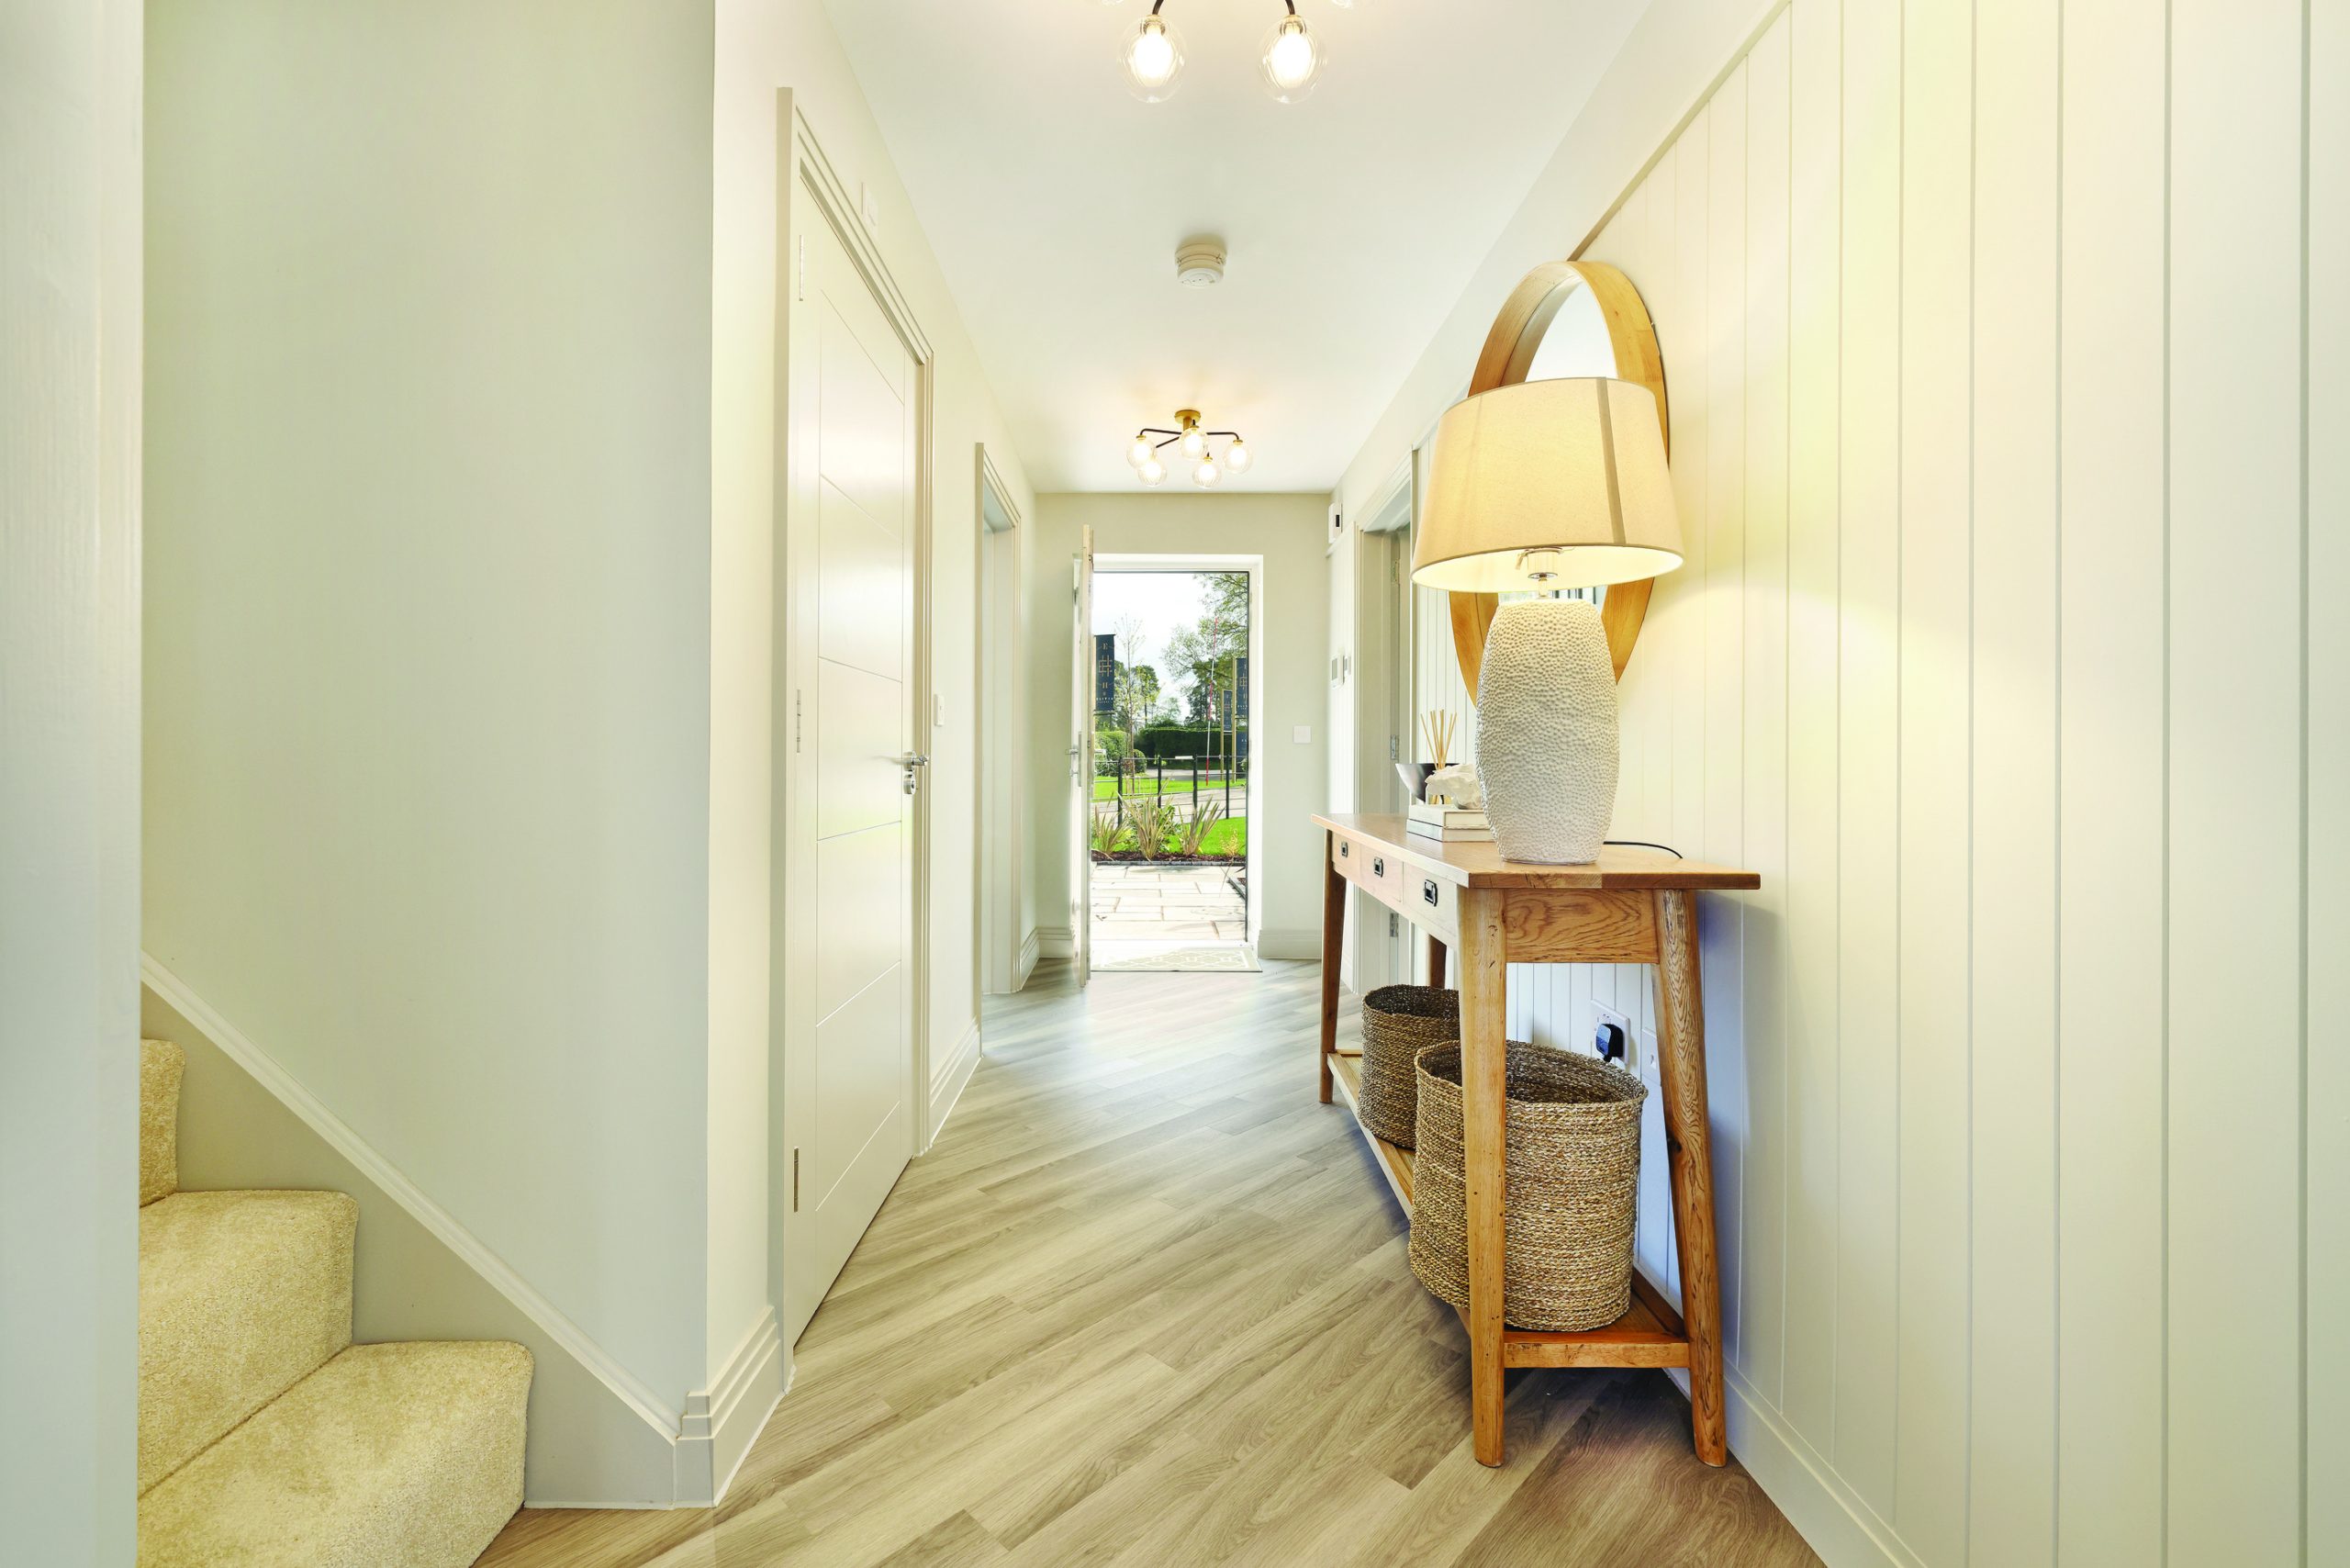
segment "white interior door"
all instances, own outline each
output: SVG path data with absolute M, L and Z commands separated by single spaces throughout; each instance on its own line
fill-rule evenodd
M 784 1288 L 788 1335 L 804 1328 L 912 1154 L 913 792 L 925 779 L 914 757 L 914 553 L 917 366 L 835 234 L 820 218 L 804 225 L 805 265 L 791 326 L 794 591 L 798 739 L 789 855 L 795 960 L 787 1004 L 797 1011 L 787 1047 L 788 1114 L 794 1161 L 791 1210 L 786 1220 Z
M 1075 566 L 1073 733 L 1071 747 L 1071 914 L 1075 971 L 1080 987 L 1090 980 L 1091 888 L 1091 838 L 1094 769 L 1094 648 L 1091 610 L 1093 555 L 1091 527 L 1084 526 Z

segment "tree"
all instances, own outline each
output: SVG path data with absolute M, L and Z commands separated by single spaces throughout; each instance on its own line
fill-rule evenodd
M 1238 663 L 1248 650 L 1248 579 L 1246 573 L 1200 574 L 1202 620 L 1168 639 L 1167 662 L 1187 681 L 1185 714 L 1186 721 L 1210 726 L 1214 733 L 1211 759 L 1236 758 L 1239 727 L 1247 716 L 1239 711 Z
M 1117 727 L 1132 733 L 1141 729 L 1157 716 L 1160 701 L 1160 680 L 1157 669 L 1151 665 L 1113 662 L 1113 693 L 1112 719 Z

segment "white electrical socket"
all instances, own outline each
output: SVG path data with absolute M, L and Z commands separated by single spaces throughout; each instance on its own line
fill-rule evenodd
M 1595 1001 L 1593 1005 L 1595 1015 L 1592 1034 L 1585 1041 L 1585 1047 L 1595 1055 L 1598 1055 L 1598 1033 L 1602 1026 L 1612 1023 L 1621 1033 L 1628 1058 L 1637 1051 L 1636 1037 L 1627 1015 Z M 1628 1060 L 1624 1064 L 1628 1067 L 1633 1064 Z
M 1652 1092 L 1661 1093 L 1658 1062 L 1658 1055 L 1654 1035 L 1644 1032 L 1637 1036 L 1638 1073 L 1643 1082 Z

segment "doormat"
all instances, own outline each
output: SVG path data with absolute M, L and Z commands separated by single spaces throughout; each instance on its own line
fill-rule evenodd
M 1113 959 L 1098 959 L 1091 965 L 1092 972 L 1261 972 L 1254 949 L 1245 946 L 1172 948 L 1135 957 Z

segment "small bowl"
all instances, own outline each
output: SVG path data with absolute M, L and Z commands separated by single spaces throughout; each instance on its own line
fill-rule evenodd
M 1416 801 L 1424 800 L 1427 780 L 1436 769 L 1433 763 L 1397 761 L 1394 766 L 1404 785 L 1409 799 Z

